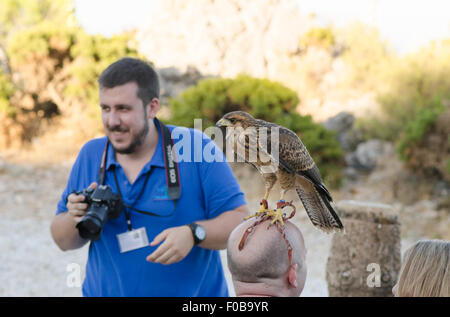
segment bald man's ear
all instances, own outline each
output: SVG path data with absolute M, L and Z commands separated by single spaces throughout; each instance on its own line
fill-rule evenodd
M 296 264 L 294 264 L 289 267 L 287 280 L 288 282 L 288 286 L 293 288 L 297 288 L 298 284 L 297 283 L 297 273 L 298 265 Z

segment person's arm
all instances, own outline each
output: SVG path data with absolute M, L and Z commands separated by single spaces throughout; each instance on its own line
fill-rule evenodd
M 206 212 L 204 218 L 195 222 L 203 226 L 206 231 L 206 238 L 203 242 L 199 244 L 199 247 L 216 250 L 226 248 L 227 240 L 231 232 L 249 213 L 243 194 L 237 181 L 232 172 L 231 168 L 227 162 L 224 154 L 209 137 L 196 130 L 191 130 L 194 139 L 197 137 L 201 138 L 203 143 L 203 150 L 207 146 L 212 145 L 214 149 L 214 153 L 220 155 L 217 159 L 210 162 L 203 161 L 198 163 L 199 178 L 203 192 Z M 177 262 L 181 260 L 187 255 L 194 245 L 194 240 L 191 229 L 186 225 L 170 228 L 163 231 L 154 238 L 150 245 L 153 246 L 160 244 L 156 250 L 147 257 L 147 261 L 165 264 L 169 264 Z M 197 148 L 193 147 L 191 153 L 195 153 Z M 191 142 L 192 147 L 196 142 Z
M 191 229 L 186 225 L 169 228 L 163 231 L 158 235 L 154 239 L 149 245 L 155 246 L 163 242 L 154 252 L 147 257 L 147 261 L 164 264 L 171 264 L 182 260 L 190 251 L 194 245 L 194 240 Z M 247 205 L 243 205 L 233 210 L 222 213 L 215 218 L 209 220 L 195 221 L 204 227 L 206 232 L 206 239 L 198 245 L 203 248 L 219 250 L 220 249 L 225 249 L 228 237 L 231 232 L 249 213 Z
M 75 222 L 73 216 L 67 212 L 63 212 L 55 216 L 52 221 L 51 226 L 51 232 L 53 239 L 58 246 L 62 251 L 77 249 L 83 247 L 88 241 L 88 240 L 81 238 L 78 231 L 76 227 L 77 222 Z
M 242 222 L 245 217 L 249 215 L 249 210 L 247 205 L 243 205 L 233 210 L 225 212 L 213 219 L 209 220 L 198 221 L 196 222 L 204 227 L 206 231 L 206 239 L 199 244 L 199 246 L 208 249 L 212 249 L 216 250 L 225 249 L 227 245 L 227 241 L 229 236 L 231 232 L 238 224 Z
M 82 219 L 86 212 L 88 205 L 82 201 L 86 198 L 82 195 L 70 194 L 67 199 L 67 212 L 61 212 L 54 217 L 51 224 L 50 229 L 53 239 L 60 249 L 64 251 L 76 249 L 83 247 L 89 240 L 83 238 L 79 235 L 79 231 L 76 227 L 77 223 Z M 95 188 L 97 184 L 93 183 L 90 187 Z

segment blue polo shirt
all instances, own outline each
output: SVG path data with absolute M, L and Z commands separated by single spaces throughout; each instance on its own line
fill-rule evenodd
M 113 146 L 108 146 L 105 184 L 109 185 L 115 193 L 118 193 L 113 171 L 115 171 L 122 196 L 125 204 L 140 210 L 150 211 L 161 216 L 150 216 L 130 210 L 132 228 L 137 229 L 145 226 L 149 241 L 165 229 L 207 219 L 212 219 L 226 211 L 232 210 L 246 203 L 242 191 L 222 153 L 207 136 L 197 130 L 177 127 L 178 134 L 172 133 L 175 145 L 184 138 L 184 146 L 177 148 L 183 159 L 179 164 L 181 195 L 176 204 L 168 197 L 162 142 L 161 129 L 156 122 L 159 132 L 159 140 L 154 155 L 143 168 L 133 184 L 129 182 L 120 164 L 116 161 Z M 146 261 L 146 257 L 160 245 L 153 247 L 149 246 L 120 254 L 117 235 L 128 230 L 124 211 L 118 218 L 107 221 L 99 240 L 90 243 L 85 278 L 82 289 L 83 296 L 228 296 L 228 291 L 219 254 L 217 250 L 210 250 L 195 246 L 184 259 L 177 263 L 166 265 Z M 67 211 L 66 198 L 72 191 L 86 189 L 93 181 L 97 182 L 98 171 L 106 142 L 106 137 L 90 140 L 82 148 L 72 168 L 68 182 L 57 207 L 57 214 Z M 206 152 L 215 154 L 215 160 L 201 160 L 200 148 Z M 169 130 L 173 130 L 175 126 L 168 126 Z M 145 180 L 148 173 L 150 173 L 147 183 Z M 188 163 L 187 154 L 192 158 Z

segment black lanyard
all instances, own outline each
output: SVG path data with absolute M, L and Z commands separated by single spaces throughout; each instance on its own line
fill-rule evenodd
M 154 216 L 158 216 L 159 215 L 149 212 L 141 211 L 134 208 L 134 207 L 137 202 L 141 197 L 144 191 L 150 175 L 153 169 L 152 167 L 151 169 L 147 174 L 143 185 L 139 194 L 131 206 L 124 204 L 126 208 L 124 211 L 127 222 L 127 225 L 130 232 L 132 230 L 130 212 L 127 210 L 130 209 L 135 210 L 139 212 L 149 214 Z M 114 165 L 113 172 L 115 181 L 119 196 L 121 197 L 122 201 L 124 201 L 123 198 L 117 178 L 115 169 Z
M 174 201 L 174 210 L 171 214 L 164 216 L 159 215 L 155 213 L 134 208 L 135 205 L 142 195 L 144 191 L 149 178 L 153 170 L 153 166 L 147 174 L 145 181 L 140 193 L 134 202 L 131 206 L 126 205 L 125 215 L 126 217 L 128 228 L 131 232 L 132 231 L 130 213 L 128 209 L 134 210 L 140 213 L 152 216 L 163 217 L 170 217 L 175 213 L 177 201 L 181 194 L 181 183 L 180 181 L 178 164 L 174 159 L 173 147 L 174 143 L 171 137 L 170 130 L 155 117 L 155 121 L 160 125 L 162 134 L 164 158 L 165 163 L 166 179 L 169 197 Z M 109 140 L 107 140 L 103 154 L 98 176 L 98 183 L 103 186 L 104 184 L 106 173 L 106 160 L 109 142 Z M 123 197 L 121 193 L 114 166 L 113 172 L 116 185 L 119 194 L 123 202 Z

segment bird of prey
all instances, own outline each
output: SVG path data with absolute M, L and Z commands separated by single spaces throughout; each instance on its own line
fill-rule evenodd
M 289 203 L 284 204 L 284 197 L 287 190 L 295 189 L 302 202 L 313 225 L 326 232 L 343 231 L 343 226 L 336 212 L 331 205 L 332 197 L 323 183 L 318 169 L 305 146 L 297 135 L 285 127 L 258 119 L 243 111 L 234 111 L 226 114 L 215 124 L 220 127 L 227 127 L 227 144 L 231 144 L 236 155 L 246 162 L 254 166 L 261 173 L 265 183 L 266 191 L 259 210 L 253 216 L 260 216 L 272 212 L 272 223 L 279 221 L 284 226 L 281 208 Z M 278 180 L 281 190 L 281 197 L 277 204 L 277 210 L 269 211 L 267 200 L 271 189 Z M 278 155 L 273 155 L 272 149 L 278 149 Z M 264 133 L 259 133 L 262 129 L 266 128 Z M 277 136 L 273 131 L 278 131 Z

